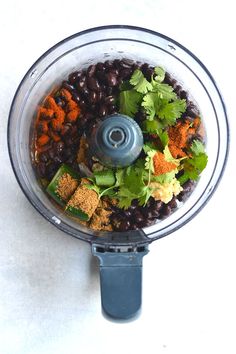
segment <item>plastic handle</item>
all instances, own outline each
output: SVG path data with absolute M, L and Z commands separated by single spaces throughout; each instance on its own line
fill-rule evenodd
M 117 319 L 127 319 L 133 317 L 139 310 L 141 306 L 142 282 L 142 257 L 148 253 L 148 246 L 144 244 L 129 252 L 114 248 L 112 250 L 106 250 L 99 245 L 92 245 L 92 251 L 93 255 L 98 257 L 100 261 L 100 276 L 101 292 L 102 308 L 107 315 Z

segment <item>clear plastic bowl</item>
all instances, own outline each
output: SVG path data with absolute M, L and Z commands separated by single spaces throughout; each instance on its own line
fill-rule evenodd
M 180 227 L 192 218 L 206 203 L 214 191 L 221 177 L 226 161 L 229 137 L 226 110 L 220 93 L 212 76 L 203 64 L 191 52 L 175 41 L 161 34 L 146 29 L 128 26 L 106 26 L 87 30 L 74 35 L 58 43 L 39 58 L 26 74 L 18 88 L 13 101 L 9 117 L 8 136 L 9 151 L 12 164 L 16 177 L 23 191 L 31 203 L 43 216 L 57 227 L 71 235 L 89 242 L 96 241 L 100 243 L 116 243 L 120 244 L 139 243 L 145 240 L 149 242 L 166 235 Z M 192 194 L 184 204 L 168 218 L 154 225 L 139 231 L 131 231 L 124 234 L 119 234 L 115 232 L 95 232 L 81 225 L 68 217 L 52 204 L 38 182 L 31 163 L 31 150 L 33 122 L 34 114 L 41 99 L 74 70 L 88 67 L 93 63 L 117 58 L 130 58 L 134 60 L 162 66 L 188 91 L 199 107 L 201 112 L 207 134 L 207 153 L 209 157 L 209 162 Z

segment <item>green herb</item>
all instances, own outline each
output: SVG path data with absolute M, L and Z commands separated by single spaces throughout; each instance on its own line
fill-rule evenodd
M 186 109 L 186 101 L 184 100 L 175 100 L 174 102 L 170 102 L 170 103 L 165 102 L 162 107 L 158 110 L 157 114 L 159 118 L 165 120 L 166 125 L 168 125 L 170 126 L 175 124 L 177 118 L 181 117 L 181 115 Z
M 205 148 L 203 144 L 200 140 L 195 140 L 197 139 L 193 140 L 192 144 L 190 148 L 191 152 L 195 155 L 198 155 L 202 153 L 205 153 Z
M 175 177 L 175 176 L 178 171 L 178 169 L 174 169 L 176 170 L 173 170 L 167 173 L 152 177 L 152 182 L 158 182 L 162 184 L 166 183 L 170 183 Z
M 168 126 L 174 125 L 176 121 L 186 109 L 186 101 L 178 99 L 176 94 L 173 89 L 173 87 L 163 82 L 165 75 L 164 69 L 160 67 L 156 67 L 150 82 L 146 79 L 141 70 L 137 69 L 134 72 L 129 82 L 123 83 L 122 87 L 123 91 L 120 92 L 120 112 L 133 117 L 138 111 L 141 105 L 144 109 L 147 115 L 147 120 L 153 121 L 155 119 L 159 124 L 158 129 L 162 129 Z
M 134 90 L 129 90 L 127 91 L 121 91 L 120 94 L 119 98 L 120 106 L 120 113 L 124 114 L 131 117 L 134 117 L 135 113 L 137 113 L 142 100 L 142 95 L 138 92 Z
M 162 82 L 164 80 L 165 76 L 165 70 L 161 67 L 155 67 L 154 70 L 155 75 L 156 73 L 155 80 L 158 82 Z
M 147 114 L 147 116 L 148 120 L 152 121 L 159 111 L 159 110 L 161 106 L 161 102 L 160 98 L 156 93 L 150 92 L 143 97 L 143 100 L 141 104 L 144 108 Z
M 188 158 L 184 161 L 183 167 L 184 173 L 180 176 L 179 180 L 180 184 L 184 184 L 187 180 L 191 179 L 192 180 L 198 180 L 199 176 L 206 166 L 207 165 L 208 157 L 205 151 L 204 145 L 198 140 L 194 140 L 190 148 L 190 150 L 192 153 L 192 157 Z
M 136 69 L 133 74 L 130 80 L 130 84 L 134 86 L 134 90 L 135 90 L 140 93 L 145 94 L 149 91 L 153 90 L 152 89 L 152 85 L 144 76 L 141 70 L 137 69 Z

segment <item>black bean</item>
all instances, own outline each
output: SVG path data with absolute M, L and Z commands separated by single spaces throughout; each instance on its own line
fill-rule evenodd
M 46 172 L 46 176 L 48 180 L 51 180 L 54 176 L 56 172 L 58 169 L 59 165 L 56 163 L 49 163 L 51 164 L 47 165 Z
M 37 172 L 40 177 L 43 178 L 46 176 L 46 164 L 43 162 L 39 162 L 37 165 Z
M 107 107 L 105 105 L 101 105 L 99 109 L 98 113 L 100 117 L 105 117 L 107 114 Z
M 187 115 L 188 115 L 193 118 L 197 117 L 198 115 L 199 117 L 199 111 L 195 104 L 194 103 L 190 101 L 187 106 L 187 110 L 186 111 Z
M 74 85 L 80 78 L 82 74 L 82 72 L 80 71 L 77 71 L 73 72 L 69 75 L 68 80 L 70 84 Z
M 79 104 L 80 104 L 81 98 L 79 94 L 75 91 L 72 92 L 72 97 L 75 102 Z
M 81 94 L 85 100 L 89 100 L 90 91 L 89 91 L 87 87 L 85 87 L 81 90 Z
M 158 218 L 159 216 L 159 212 L 156 210 L 153 210 L 151 211 L 152 215 L 153 218 Z
M 78 122 L 79 126 L 80 127 L 85 128 L 85 127 L 87 123 L 87 117 L 86 116 L 82 116 L 79 120 Z
M 185 192 L 187 193 L 191 192 L 194 186 L 194 182 L 191 180 L 189 180 L 182 185 L 182 186 Z
M 124 58 L 120 61 L 120 65 L 121 67 L 126 69 L 127 67 L 128 69 L 131 68 L 134 62 L 133 60 Z
M 117 85 L 117 76 L 114 72 L 110 72 L 106 74 L 107 83 L 109 87 L 113 87 Z
M 110 105 L 109 107 L 108 105 L 108 110 L 109 114 L 112 114 L 117 113 L 117 107 L 114 105 Z
M 181 90 L 179 94 L 180 98 L 183 99 L 187 99 L 188 95 L 187 97 L 187 92 L 183 90 Z
M 97 80 L 98 79 L 96 79 L 93 77 L 89 77 L 87 81 L 88 86 L 90 90 L 98 92 L 96 91 L 100 91 L 100 86 Z
M 124 69 L 120 71 L 119 75 L 121 79 L 126 79 L 130 77 L 132 72 L 132 70 L 130 69 Z
M 145 74 L 146 79 L 150 81 L 152 76 L 154 73 L 154 69 L 149 67 L 146 71 Z
M 106 69 L 109 69 L 113 67 L 113 62 L 109 60 L 108 60 L 104 62 L 104 65 Z
M 115 101 L 115 97 L 111 95 L 109 96 L 108 96 L 104 99 L 104 103 L 110 105 L 114 103 Z
M 114 68 L 119 69 L 120 67 L 120 60 L 119 59 L 115 59 L 113 62 L 113 64 Z
M 165 216 L 165 217 L 170 215 L 171 213 L 171 207 L 166 204 L 166 205 L 163 206 L 160 212 L 161 216 Z
M 139 228 L 139 227 L 136 223 L 132 223 L 130 227 L 131 230 L 138 230 Z
M 38 157 L 39 161 L 45 163 L 49 160 L 48 153 L 46 152 L 41 152 Z
M 106 79 L 105 72 L 101 71 L 97 71 L 96 73 L 96 77 L 98 80 L 100 84 L 104 84 L 106 81 Z
M 169 205 L 171 209 L 175 209 L 177 206 L 176 198 L 174 196 L 172 199 L 168 204 L 168 207 Z
M 87 106 L 86 102 L 82 99 L 81 99 L 79 104 L 80 108 L 85 109 L 87 108 Z
M 87 88 L 87 85 L 85 77 L 81 77 L 80 79 L 76 84 L 77 89 L 80 91 L 84 90 L 84 88 Z
M 99 71 L 105 71 L 105 68 L 104 63 L 99 62 L 99 63 L 96 64 L 96 69 Z
M 155 201 L 154 208 L 157 212 L 158 211 L 162 208 L 163 204 L 163 202 L 161 201 Z
M 104 87 L 104 91 L 105 91 L 107 96 L 109 96 L 113 94 L 113 87 Z
M 138 223 L 142 222 L 144 219 L 144 218 L 140 211 L 136 210 L 135 210 L 132 216 L 133 216 L 134 221 Z
M 121 223 L 120 223 L 118 228 L 120 232 L 121 231 L 128 231 L 130 227 L 130 221 L 128 220 L 123 220 L 125 221 L 121 221 Z
M 87 73 L 88 77 L 92 77 L 94 74 L 96 70 L 96 66 L 94 65 L 90 65 L 87 70 Z
M 94 91 L 90 91 L 89 94 L 88 99 L 89 103 L 93 104 L 97 102 L 97 96 L 98 96 L 96 92 Z
M 58 154 L 62 152 L 65 146 L 64 142 L 62 141 L 60 141 L 55 144 L 55 148 Z
M 131 211 L 127 210 L 124 211 L 124 215 L 126 218 L 130 218 L 132 214 L 131 215 Z
M 67 81 L 63 81 L 62 83 L 62 87 L 71 92 L 74 91 L 75 87 L 72 85 Z
M 101 101 L 104 97 L 104 93 L 102 91 L 98 91 L 100 92 L 97 92 L 97 102 Z

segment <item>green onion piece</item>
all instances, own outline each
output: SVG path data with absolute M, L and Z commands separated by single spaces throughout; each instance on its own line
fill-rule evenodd
M 109 187 L 114 185 L 116 181 L 114 173 L 112 170 L 105 170 L 103 171 L 95 172 L 94 175 L 96 183 L 96 185 L 101 186 L 105 186 Z
M 46 189 L 46 192 L 59 204 L 63 206 L 66 204 L 66 200 L 65 202 L 56 192 L 58 185 L 59 180 L 62 175 L 66 173 L 70 174 L 71 177 L 78 180 L 79 179 L 79 175 L 73 170 L 68 166 L 66 164 L 62 164 L 49 184 Z
M 81 210 L 71 206 L 68 206 L 65 211 L 72 216 L 74 216 L 78 218 L 83 221 L 88 221 L 89 219 L 89 215 L 84 212 Z

